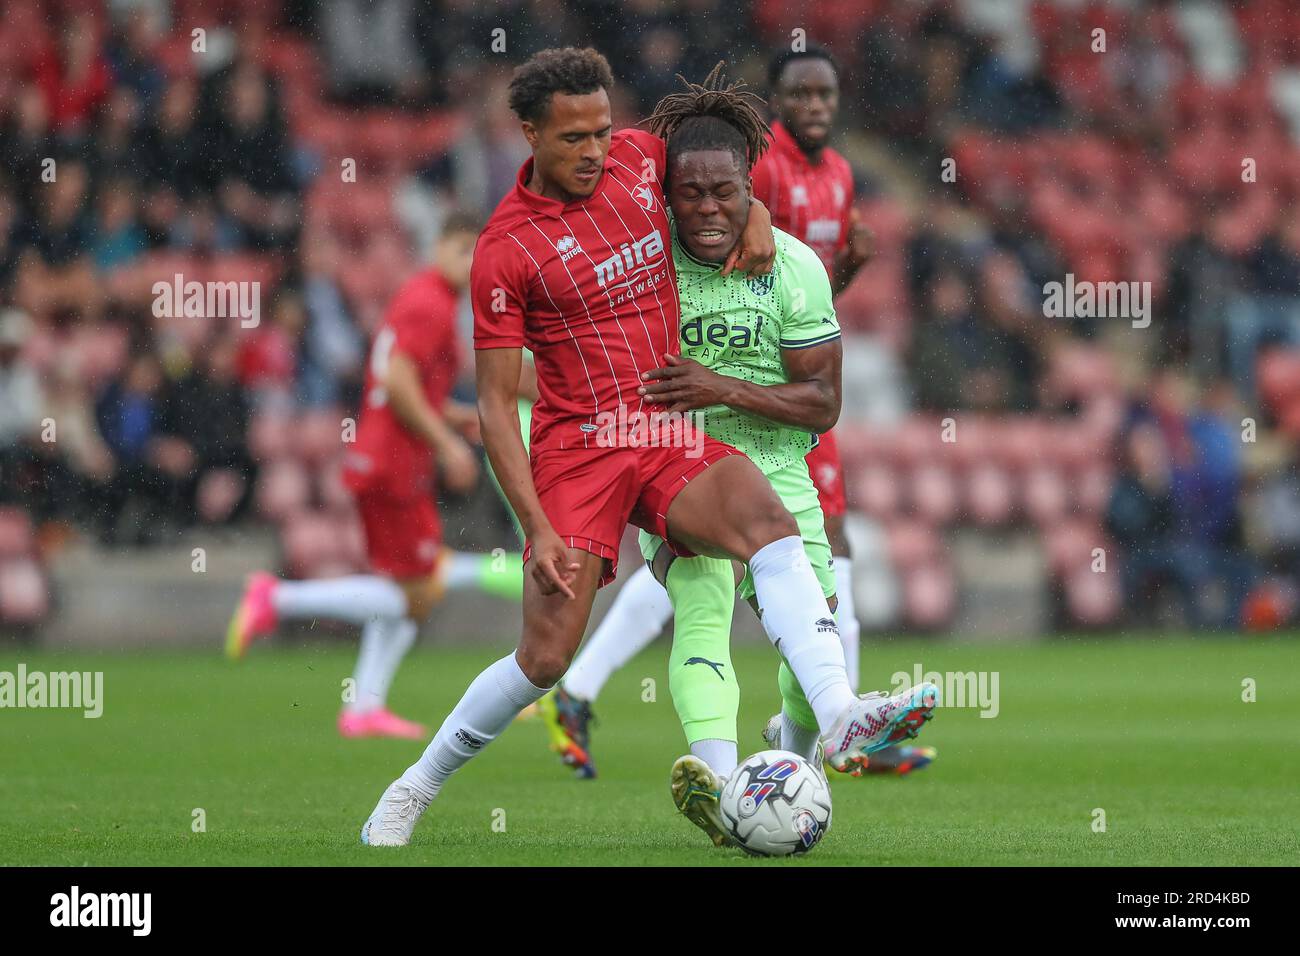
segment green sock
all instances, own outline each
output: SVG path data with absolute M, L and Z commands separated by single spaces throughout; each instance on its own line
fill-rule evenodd
M 669 666 L 670 692 L 689 745 L 704 740 L 737 741 L 737 716 L 740 694 L 730 655 L 730 631 L 735 598 L 735 580 L 730 560 L 704 557 L 675 559 L 667 574 L 667 589 L 674 608 L 674 634 Z
M 806 729 L 814 731 L 820 730 L 817 719 L 797 679 L 783 658 L 778 670 L 778 685 L 782 699 L 782 709 L 793 722 Z

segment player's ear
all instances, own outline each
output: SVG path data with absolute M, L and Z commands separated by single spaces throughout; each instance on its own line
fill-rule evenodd
M 540 132 L 535 124 L 530 121 L 522 121 L 521 128 L 526 140 L 531 148 L 535 149 L 540 138 Z
M 754 195 L 752 183 L 752 176 L 747 174 L 745 181 L 745 188 L 748 198 L 752 200 Z

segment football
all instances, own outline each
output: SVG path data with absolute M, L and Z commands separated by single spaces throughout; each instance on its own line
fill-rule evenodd
M 806 853 L 819 843 L 830 827 L 832 808 L 830 787 L 821 771 L 799 755 L 787 751 L 769 750 L 757 753 L 744 760 L 729 779 L 720 796 L 720 809 L 728 834 L 748 853 L 761 856 L 784 856 Z

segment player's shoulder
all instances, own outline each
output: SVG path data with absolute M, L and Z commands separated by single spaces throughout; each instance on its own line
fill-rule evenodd
M 801 275 L 807 270 L 815 268 L 816 272 L 825 275 L 825 268 L 816 252 L 808 245 L 793 235 L 777 228 L 773 227 L 774 244 L 777 250 L 778 265 Z
M 665 153 L 666 148 L 663 139 L 645 130 L 633 126 L 620 129 L 612 134 L 610 149 L 612 153 L 615 149 L 634 153 L 646 158 L 662 157 Z

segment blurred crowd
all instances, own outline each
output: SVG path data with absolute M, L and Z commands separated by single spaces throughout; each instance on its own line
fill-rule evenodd
M 908 542 L 929 535 L 915 569 L 896 552 L 902 623 L 941 627 L 961 587 L 908 611 L 909 572 L 919 593 L 943 578 L 942 532 L 955 523 L 1028 523 L 1050 544 L 1064 525 L 1115 556 L 1106 590 L 1068 561 L 1055 572 L 1068 624 L 1141 623 L 1157 587 L 1188 626 L 1276 626 L 1295 612 L 1290 583 L 1300 574 L 1300 370 L 1287 363 L 1300 347 L 1300 13 L 1284 0 L 1167 2 L 1067 0 L 110 0 L 6 0 L 0 35 L 0 507 L 21 508 L 36 529 L 74 528 L 114 545 L 145 545 L 192 525 L 271 520 L 289 541 L 295 515 L 336 503 L 327 453 L 305 447 L 355 411 L 369 340 L 389 296 L 418 267 L 443 215 L 454 206 L 490 213 L 527 153 L 504 98 L 510 65 L 547 46 L 595 44 L 615 65 L 618 122 L 635 122 L 684 76 L 699 78 L 720 58 L 762 93 L 770 51 L 805 38 L 835 52 L 843 91 L 837 144 L 854 165 L 862 214 L 877 236 L 875 256 L 839 303 L 849 368 L 881 370 L 893 393 L 846 408 L 842 428 L 852 505 Z M 1037 458 L 971 452 L 959 461 L 900 453 L 888 439 L 901 424 L 954 417 L 1000 428 L 1074 422 L 1095 458 L 1063 452 L 1052 486 Z M 246 329 L 236 318 L 160 314 L 152 286 L 183 273 L 186 279 L 259 283 L 262 321 Z M 1150 283 L 1149 324 L 1117 316 L 1045 314 L 1046 286 L 1075 280 Z M 923 488 L 951 487 L 917 504 L 914 470 L 946 474 Z M 337 568 L 344 558 L 296 561 L 302 574 Z M 0 606 L 7 545 L 0 526 Z

